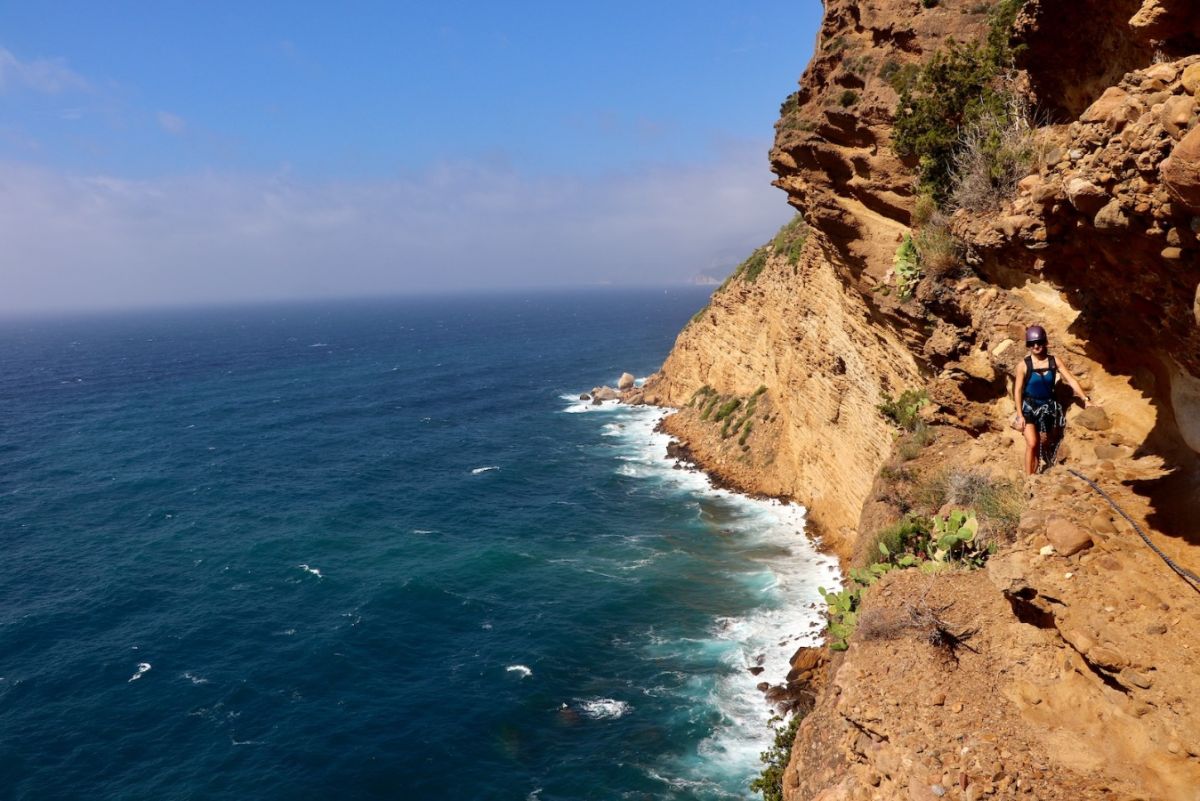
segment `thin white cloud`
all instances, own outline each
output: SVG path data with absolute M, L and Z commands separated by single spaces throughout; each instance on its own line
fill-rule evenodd
M 90 91 L 91 84 L 82 76 L 70 69 L 62 59 L 36 59 L 23 61 L 6 48 L 0 47 L 0 92 L 21 88 L 47 94 L 58 94 L 70 91 Z
M 177 136 L 181 135 L 186 131 L 187 125 L 184 119 L 177 115 L 164 111 L 157 112 L 157 119 L 160 127 L 168 133 Z
M 0 264 L 0 311 L 9 313 L 54 308 L 110 307 L 400 293 L 418 290 L 599 283 L 661 283 L 677 281 L 736 262 L 792 215 L 781 193 L 770 187 L 763 142 L 728 147 L 714 163 L 700 166 L 669 166 L 596 178 L 572 176 L 536 177 L 471 165 L 447 165 L 392 180 L 354 183 L 310 183 L 283 176 L 197 175 L 137 182 L 110 176 L 81 177 L 23 165 L 0 164 L 0 241 L 5 241 L 6 257 Z

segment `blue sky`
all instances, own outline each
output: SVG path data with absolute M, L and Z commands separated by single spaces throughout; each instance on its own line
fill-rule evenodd
M 13 288 L 0 311 L 385 293 L 444 288 L 675 281 L 732 264 L 791 215 L 780 192 L 770 188 L 766 157 L 778 108 L 808 61 L 821 14 L 818 0 L 744 3 L 350 3 L 334 8 L 298 3 L 71 3 L 7 8 L 0 34 L 0 234 L 11 244 L 5 283 Z

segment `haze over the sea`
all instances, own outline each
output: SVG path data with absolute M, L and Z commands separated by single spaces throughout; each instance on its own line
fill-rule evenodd
M 766 155 L 779 105 L 792 90 L 813 45 L 821 5 L 774 0 L 748 5 L 716 3 L 365 3 L 345 8 L 314 4 L 65 4 L 50 14 L 41 6 L 8 7 L 0 40 L 0 236 L 5 243 L 0 314 L 86 308 L 113 308 L 392 294 L 444 289 L 607 284 L 661 284 L 725 273 L 791 215 L 782 194 L 771 187 Z

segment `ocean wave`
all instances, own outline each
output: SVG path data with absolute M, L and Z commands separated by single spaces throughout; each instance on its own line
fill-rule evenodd
M 519 664 L 506 666 L 506 672 L 516 673 L 523 679 L 532 676 L 532 670 L 527 666 Z
M 624 701 L 608 698 L 597 698 L 585 700 L 579 702 L 584 715 L 596 720 L 619 719 L 632 710 L 632 706 Z
M 476 475 L 484 473 L 491 471 L 500 470 L 499 466 L 483 466 L 481 467 L 473 468 L 471 471 L 472 474 Z
M 201 685 L 209 683 L 209 679 L 198 676 L 190 672 L 185 672 L 181 677 L 188 679 L 195 685 Z
M 561 410 L 566 413 L 583 413 L 601 411 L 614 411 L 622 406 L 618 400 L 601 401 L 598 405 L 591 400 L 580 400 L 578 394 L 564 394 L 559 396 L 562 400 L 570 401 L 571 403 Z
M 321 572 L 318 568 L 312 567 L 307 564 L 301 564 L 296 567 L 305 571 L 306 572 L 316 576 L 319 578 L 323 579 L 323 576 Z
M 790 657 L 799 646 L 821 644 L 821 606 L 817 587 L 840 585 L 840 572 L 835 558 L 818 552 L 815 543 L 805 535 L 805 509 L 799 505 L 752 498 L 714 486 L 706 474 L 696 469 L 677 469 L 673 459 L 665 458 L 672 437 L 656 427 L 670 409 L 620 406 L 618 419 L 603 422 L 602 434 L 613 439 L 606 452 L 615 473 L 637 479 L 654 492 L 694 507 L 698 521 L 718 535 L 736 539 L 751 568 L 731 571 L 730 578 L 759 600 L 756 607 L 741 615 L 714 616 L 707 637 L 685 637 L 647 630 L 642 647 L 647 658 L 680 660 L 689 665 L 688 680 L 654 686 L 647 694 L 674 699 L 682 715 L 715 716 L 719 721 L 694 753 L 656 766 L 660 779 L 678 787 L 711 787 L 752 775 L 759 768 L 758 755 L 769 747 L 772 734 L 769 724 L 773 711 L 758 688 L 759 682 L 783 683 L 790 668 Z M 646 553 L 630 554 L 629 571 L 645 561 Z M 764 668 L 752 675 L 750 666 Z
M 128 680 L 128 682 L 138 681 L 142 676 L 152 668 L 151 664 L 147 662 L 142 662 L 137 665 L 136 671 Z

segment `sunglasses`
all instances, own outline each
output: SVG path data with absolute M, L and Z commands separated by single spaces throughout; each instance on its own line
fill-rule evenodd
M 1027 348 L 1031 348 L 1037 346 L 1044 346 L 1047 344 L 1047 340 L 1042 339 L 1040 340 L 1030 341 L 1026 343 Z

